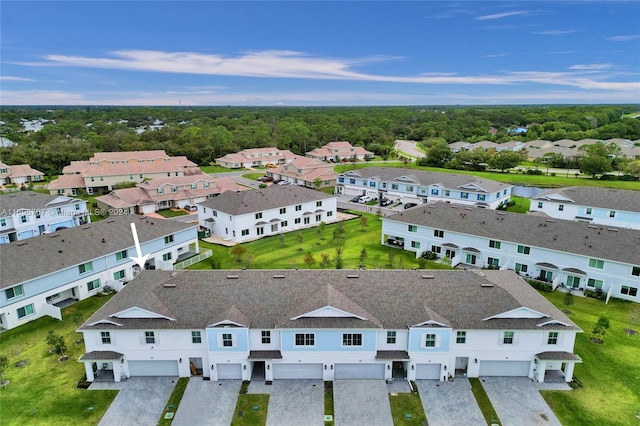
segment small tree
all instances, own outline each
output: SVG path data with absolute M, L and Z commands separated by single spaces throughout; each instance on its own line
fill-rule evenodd
M 317 230 L 318 235 L 322 238 L 327 226 L 325 222 L 323 221 L 318 225 Z
M 343 269 L 344 265 L 344 264 L 343 260 L 341 256 L 336 256 L 335 260 L 336 264 L 336 269 Z
M 243 255 L 247 252 L 246 248 L 239 244 L 236 244 L 231 250 L 231 254 L 235 256 L 238 263 L 240 263 L 242 260 Z
M 361 215 L 359 221 L 361 226 L 362 232 L 365 232 L 367 227 L 368 218 L 365 215 Z
M 567 309 L 566 312 L 570 312 L 569 308 L 574 302 L 574 298 L 573 291 L 571 288 L 567 288 L 564 298 L 563 302 Z
M 298 251 L 303 251 L 302 245 L 303 243 L 303 236 L 301 232 L 297 232 L 296 235 L 296 240 L 299 246 Z
M 367 257 L 367 253 L 366 248 L 362 247 L 361 251 L 359 256 L 360 266 L 364 266 L 365 261 Z
M 384 265 L 388 268 L 393 268 L 394 265 L 395 253 L 389 253 L 388 256 L 388 260 L 386 265 Z
M 280 233 L 278 236 L 279 241 L 280 243 L 280 247 L 285 247 L 286 240 L 285 235 L 284 233 Z
M 602 343 L 605 334 L 607 330 L 610 326 L 610 322 L 608 317 L 605 313 L 601 313 L 593 328 L 592 333 L 592 338 L 596 340 L 600 343 Z
M 304 257 L 303 260 L 309 269 L 311 269 L 316 262 L 316 260 L 311 252 L 307 252 Z
M 321 256 L 320 267 L 322 268 L 326 268 L 330 266 L 331 260 L 330 255 L 326 253 L 322 253 Z
M 6 385 L 6 381 L 4 379 L 4 373 L 9 364 L 8 359 L 8 357 L 4 355 L 0 355 L 0 384 L 5 385 Z
M 314 179 L 313 184 L 315 189 L 317 190 L 321 187 L 323 182 L 321 178 L 318 177 Z
M 247 252 L 245 256 L 245 260 L 248 268 L 252 268 L 251 267 L 254 261 L 254 257 L 253 253 L 249 252 Z
M 51 346 L 55 348 L 55 352 L 59 355 L 63 357 L 67 349 L 63 336 L 57 334 L 52 330 L 50 330 L 46 338 L 46 343 Z

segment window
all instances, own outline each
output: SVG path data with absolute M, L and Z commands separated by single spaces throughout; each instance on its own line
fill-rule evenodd
M 316 204 L 317 208 L 318 207 L 322 206 L 322 201 L 317 201 Z
M 631 275 L 636 276 L 640 276 L 640 267 L 636 266 L 635 265 L 632 269 Z
M 127 258 L 127 250 L 122 250 L 124 251 L 117 252 L 116 255 L 116 261 L 121 261 Z
M 314 346 L 315 344 L 315 335 L 312 333 L 296 333 L 295 336 L 295 346 Z
M 164 237 L 164 242 L 165 244 L 169 244 L 174 242 L 174 237 L 173 235 L 169 235 Z
M 327 213 L 327 217 L 332 217 L 333 215 L 333 211 L 328 211 Z
M 413 192 L 414 188 L 414 187 L 409 185 L 407 186 L 406 187 L 406 191 L 409 192 Z
M 350 179 L 349 182 L 351 184 L 355 184 L 356 183 L 355 179 Z
M 278 230 L 278 224 L 276 223 L 277 224 L 272 224 L 271 227 L 271 232 L 277 232 Z
M 39 219 L 41 218 L 41 214 L 40 211 L 36 211 L 35 214 L 36 218 Z
M 433 232 L 434 237 L 441 238 L 445 237 L 444 236 L 444 231 L 442 230 L 434 230 L 434 234 Z
M 259 227 L 256 229 L 257 235 L 264 235 L 264 227 Z
M 301 222 L 301 218 L 295 218 L 294 220 L 294 224 L 300 224 Z
M 92 262 L 87 262 L 87 263 L 79 265 L 79 273 L 82 274 L 92 271 Z
M 192 190 L 196 190 L 197 188 L 197 183 L 193 183 L 192 182 L 191 187 Z
M 432 244 L 431 249 L 432 252 L 440 254 L 441 252 L 441 247 L 439 246 L 433 245 Z
M 435 347 L 436 345 L 436 335 L 434 334 L 425 334 L 424 337 L 424 346 L 427 347 Z
M 499 268 L 499 260 L 498 258 L 488 257 L 488 261 L 487 262 L 489 266 L 495 268 Z
M 574 276 L 568 275 L 567 278 L 566 286 L 569 288 L 578 288 L 580 283 L 580 278 L 576 276 Z
M 420 242 L 415 241 L 411 241 L 411 247 L 414 248 L 419 249 L 421 244 L 420 243 Z
M 342 345 L 345 346 L 362 346 L 362 334 L 360 333 L 343 333 L 342 338 Z
M 122 270 L 118 271 L 113 274 L 115 282 L 116 281 L 122 280 L 126 278 L 125 270 Z
M 21 215 L 20 218 L 20 223 L 27 223 L 28 221 L 27 216 L 25 215 Z
M 468 254 L 466 254 L 466 258 L 465 263 L 469 264 L 470 265 L 475 265 L 476 263 L 476 255 Z
M 302 210 L 302 206 L 300 205 L 296 205 L 295 207 L 295 211 L 300 211 Z
M 538 208 L 543 208 L 543 202 L 538 202 Z
M 591 258 L 593 259 L 589 259 L 589 267 L 599 269 L 604 269 L 604 260 L 596 259 L 595 259 Z
M 387 344 L 395 344 L 396 342 L 396 331 L 387 331 Z
M 586 208 L 586 213 L 587 215 L 591 215 L 592 213 L 592 208 L 588 207 L 590 208 Z
M 279 214 L 285 214 L 286 212 L 286 208 L 282 207 L 284 208 L 280 208 L 279 210 Z
M 517 250 L 518 253 L 521 254 L 529 255 L 530 253 L 530 248 L 531 247 L 527 246 L 518 245 Z
M 171 191 L 172 189 L 172 193 L 176 193 L 177 192 L 177 188 L 176 186 L 172 186 Z
M 205 189 L 210 187 L 210 183 L 208 182 L 204 182 L 204 187 Z
M 145 342 L 148 344 L 155 344 L 155 333 L 152 331 L 145 331 Z
M 528 272 L 528 265 L 524 264 L 517 263 L 516 262 L 515 267 L 516 272 L 521 272 L 525 273 Z
M 315 216 L 316 223 L 317 222 L 321 222 L 322 220 L 321 214 L 319 214 Z
M 304 217 L 304 224 L 308 224 L 310 223 L 310 219 L 307 215 L 307 217 Z
M 638 290 L 638 288 L 634 287 L 627 286 L 623 285 L 621 288 L 621 294 L 632 296 L 634 297 L 637 296 Z
M 501 241 L 489 240 L 489 246 L 490 248 L 499 249 L 501 248 Z
M 344 183 L 344 179 L 345 178 L 341 177 L 339 179 L 338 177 L 338 182 L 340 183 Z
M 503 344 L 513 344 L 514 342 L 514 332 L 510 331 L 505 331 L 503 335 Z
M 437 189 L 431 189 L 430 193 L 432 194 L 430 195 L 435 195 L 435 196 L 439 195 L 439 190 Z
M 5 295 L 7 299 L 10 299 L 16 297 L 21 296 L 24 294 L 23 285 L 19 285 L 14 287 L 6 289 L 5 291 Z
M 244 229 L 241 231 L 241 235 L 244 236 L 248 236 L 250 232 L 249 229 Z
M 456 339 L 456 343 L 459 344 L 465 344 L 466 342 L 466 331 L 457 331 Z
M 394 190 L 398 190 L 398 184 L 391 184 L 391 189 Z
M 415 232 L 413 233 L 417 232 L 417 226 L 415 225 L 408 225 L 408 231 L 411 232 Z
M 444 195 L 446 196 L 450 196 L 450 190 L 444 190 Z
M 478 201 L 485 201 L 486 199 L 486 195 L 482 194 L 478 194 L 477 197 Z
M 565 210 L 564 209 L 564 205 L 563 204 L 559 204 L 558 206 L 558 210 L 561 211 Z
M 591 287 L 602 290 L 603 282 L 604 281 L 600 280 L 589 278 L 587 282 L 587 286 L 590 287 Z
M 281 224 L 281 228 L 284 228 L 288 226 L 288 221 L 282 221 Z
M 558 342 L 558 337 L 559 333 L 557 332 L 549 332 L 548 337 L 547 344 L 550 345 L 556 345 Z
M 160 195 L 164 194 L 164 192 L 163 188 L 158 188 L 157 191 L 158 195 Z
M 17 309 L 18 320 L 23 318 L 34 314 L 35 312 L 33 303 L 28 305 Z
M 469 193 L 467 192 L 461 192 L 460 197 L 462 199 L 468 199 L 469 197 Z
M 217 217 L 217 211 L 213 210 L 212 209 L 211 213 L 213 217 Z M 203 211 L 203 213 L 206 213 L 206 208 L 204 208 Z
M 262 212 L 259 212 L 255 214 L 255 219 L 261 219 L 263 216 Z
M 610 211 L 609 213 L 609 217 L 611 218 L 615 218 L 616 214 L 616 211 Z
M 6 227 L 6 220 L 4 219 L 0 219 L 0 226 L 4 227 L 5 225 Z
M 194 344 L 198 344 L 202 343 L 201 331 L 193 331 L 191 332 L 192 338 L 192 343 Z
M 370 181 L 369 184 L 369 186 L 375 188 L 376 186 L 376 182 L 374 181 Z
M 101 340 L 102 344 L 111 344 L 111 339 L 110 332 L 104 331 L 102 332 L 101 333 Z
M 100 286 L 100 279 L 96 279 L 87 283 L 87 287 L 88 291 L 92 291 L 98 289 Z
M 172 259 L 172 253 L 170 252 L 168 253 L 164 253 L 162 257 L 163 261 L 168 261 Z
M 261 338 L 262 344 L 270 344 L 271 342 L 271 335 L 269 330 L 263 330 L 261 333 Z

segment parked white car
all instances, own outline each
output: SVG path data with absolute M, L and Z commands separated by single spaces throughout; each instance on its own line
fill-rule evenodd
M 373 200 L 373 197 L 366 195 L 361 197 L 360 197 L 358 201 L 360 203 L 367 203 Z

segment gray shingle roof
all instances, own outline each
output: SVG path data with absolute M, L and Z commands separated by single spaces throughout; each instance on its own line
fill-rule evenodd
M 361 169 L 351 170 L 340 175 L 341 176 L 348 176 L 355 175 L 366 179 L 375 177 L 382 181 L 393 181 L 400 177 L 405 176 L 413 180 L 416 185 L 427 186 L 437 184 L 450 189 L 459 187 L 463 185 L 474 184 L 489 193 L 495 192 L 512 186 L 512 185 L 486 179 L 471 175 L 444 173 L 410 169 L 377 167 L 366 167 Z
M 482 275 L 472 271 L 428 271 L 433 279 L 423 279 L 424 271 L 386 270 L 357 271 L 358 278 L 347 278 L 356 273 L 342 270 L 288 270 L 270 271 L 258 270 L 232 271 L 233 279 L 228 279 L 229 271 L 211 270 L 207 271 L 143 271 L 139 275 L 81 326 L 80 330 L 99 329 L 178 329 L 203 328 L 209 325 L 210 318 L 220 315 L 234 304 L 246 315 L 253 329 L 289 328 L 374 328 L 401 329 L 427 321 L 434 313 L 452 327 L 462 329 L 540 329 L 536 326 L 554 319 L 568 325 L 571 330 L 579 329 L 563 313 L 552 305 L 512 271 L 483 271 Z M 333 294 L 338 299 L 347 299 L 361 308 L 379 321 L 379 325 L 355 318 L 304 318 L 292 321 L 289 313 L 304 305 L 311 310 L 326 306 L 329 285 L 343 296 Z M 152 311 L 151 299 L 156 299 L 167 307 L 175 321 L 155 319 L 111 318 L 113 314 L 135 306 Z M 549 318 L 533 319 L 483 319 L 524 306 L 543 313 Z M 106 324 L 88 325 L 103 320 L 116 321 L 120 326 Z M 553 323 L 545 327 L 549 329 L 567 329 L 567 327 Z M 273 278 L 274 273 L 285 278 Z
M 85 201 L 64 196 L 44 194 L 28 191 L 21 191 L 0 196 L 0 217 L 9 215 L 13 212 L 19 209 L 37 210 L 52 207 L 59 207 L 66 204 L 83 203 Z M 61 202 L 46 206 L 50 203 L 60 197 Z
M 252 191 L 247 191 L 237 192 L 227 191 L 216 197 L 205 201 L 199 204 L 199 205 L 232 215 L 239 215 L 293 205 L 308 202 L 333 198 L 333 196 L 311 189 L 295 185 L 271 185 L 266 188 Z
M 35 237 L 2 245 L 0 252 L 0 288 L 4 288 L 72 266 L 81 264 L 99 257 L 114 253 L 134 246 L 130 223 L 135 223 L 140 244 L 158 238 L 189 228 L 194 228 L 194 239 L 196 226 L 171 220 L 146 218 L 134 215 L 113 216 L 101 221 L 77 227 L 56 231 L 55 233 Z
M 571 204 L 603 208 L 613 210 L 618 210 L 634 212 L 640 212 L 640 191 L 615 189 L 594 187 L 589 187 L 575 186 L 577 187 L 557 188 L 547 190 L 532 198 L 535 200 L 548 201 L 569 204 L 568 202 L 557 200 L 549 200 L 549 196 L 556 194 L 568 198 L 573 201 Z
M 79 359 L 79 361 L 99 361 L 116 360 L 121 360 L 124 356 L 123 354 L 113 351 L 93 351 L 83 354 Z
M 417 207 L 383 219 L 461 233 L 504 241 L 593 257 L 635 264 L 639 263 L 640 243 L 640 231 L 604 226 L 591 225 L 579 222 L 549 219 L 535 215 L 529 215 L 484 209 L 470 208 L 439 202 L 425 206 Z

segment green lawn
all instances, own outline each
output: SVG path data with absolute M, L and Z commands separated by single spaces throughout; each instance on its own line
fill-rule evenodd
M 424 411 L 420 397 L 418 393 L 399 393 L 394 396 L 389 393 L 389 398 L 394 426 L 395 425 L 423 425 L 423 422 L 427 420 Z M 406 417 L 408 413 L 411 417 Z
M 265 176 L 265 173 L 245 173 L 247 174 L 243 174 L 241 177 L 252 180 L 256 180 L 261 177 Z
M 157 213 L 165 218 L 168 218 L 182 216 L 189 214 L 189 213 L 183 210 L 164 209 L 166 210 L 161 210 L 157 212 Z
M 213 250 L 213 259 L 219 263 L 219 269 L 238 269 L 243 267 L 255 269 L 275 269 L 302 268 L 309 269 L 309 265 L 304 260 L 305 254 L 310 252 L 316 261 L 310 269 L 321 269 L 322 253 L 329 255 L 333 261 L 324 269 L 334 269 L 336 252 L 333 240 L 333 232 L 341 225 L 335 224 L 327 224 L 321 236 L 318 232 L 319 227 L 306 229 L 270 237 L 242 244 L 247 251 L 240 262 L 231 254 L 231 248 L 200 242 L 201 248 L 209 248 Z M 360 256 L 362 248 L 366 249 L 366 257 L 363 263 L 368 269 L 397 269 L 418 268 L 418 262 L 415 253 L 381 245 L 380 240 L 382 221 L 374 214 L 363 214 L 368 219 L 364 228 L 359 218 L 344 221 L 344 236 L 343 253 L 344 269 L 357 269 L 361 263 Z M 425 269 L 449 269 L 448 266 L 432 261 L 426 261 Z M 211 269 L 211 259 L 190 266 L 188 269 Z M 388 266 L 390 253 L 392 257 L 392 267 Z M 297 235 L 302 235 L 302 243 L 298 242 Z
M 334 414 L 333 388 L 333 381 L 324 381 L 324 414 L 333 416 Z M 333 425 L 335 421 L 325 421 L 325 425 L 328 426 Z
M 161 426 L 168 426 L 172 424 L 173 419 L 164 419 L 165 414 L 171 412 L 175 413 L 180 403 L 185 391 L 189 381 L 189 377 L 183 377 L 179 378 L 167 402 L 159 420 L 157 424 Z
M 501 424 L 493 406 L 480 381 L 478 378 L 468 378 L 471 385 L 472 391 L 482 413 L 485 420 L 489 424 Z
M 261 426 L 266 424 L 267 411 L 269 400 L 269 395 L 265 394 L 241 394 L 238 398 L 236 407 L 231 425 L 234 426 Z M 257 409 L 253 410 L 255 406 Z
M 213 173 L 221 173 L 234 171 L 235 170 L 216 165 L 215 163 L 210 164 L 212 165 L 204 166 L 199 166 L 200 170 L 204 173 L 208 174 Z
M 0 353 L 9 358 L 9 365 L 4 375 L 11 383 L 5 388 L 0 388 L 1 425 L 97 425 L 118 391 L 92 391 L 76 388 L 77 384 L 85 375 L 84 364 L 76 361 L 84 352 L 84 344 L 75 345 L 75 341 L 82 338 L 81 334 L 75 332 L 76 328 L 109 299 L 109 296 L 86 299 L 62 310 L 63 320 L 59 321 L 49 317 L 43 317 L 12 330 L 4 332 L 0 335 Z M 44 341 L 49 330 L 53 330 L 57 333 L 63 335 L 68 348 L 67 354 L 70 358 L 64 362 L 57 362 L 58 355 L 49 352 L 49 347 Z M 15 367 L 16 363 L 23 360 L 27 361 L 26 367 Z
M 570 392 L 552 391 L 543 391 L 542 394 L 563 425 L 625 425 L 638 424 L 636 417 L 640 408 L 640 335 L 628 335 L 625 331 L 633 321 L 632 329 L 640 332 L 640 305 L 632 302 L 612 298 L 607 305 L 601 300 L 591 298 L 573 297 L 574 303 L 569 309 L 572 313 L 568 317 L 584 330 L 584 333 L 578 334 L 574 350 L 583 360 L 583 364 L 577 364 L 573 374 L 585 385 Z M 591 330 L 601 312 L 605 312 L 609 317 L 611 325 L 604 338 L 603 345 L 592 343 L 589 339 Z M 567 309 L 563 303 L 564 294 L 557 292 L 551 293 L 541 292 L 544 296 L 560 309 Z
M 506 209 L 510 212 L 521 213 L 528 213 L 530 206 L 530 199 L 522 197 L 514 196 L 513 195 L 509 198 L 516 203 Z

